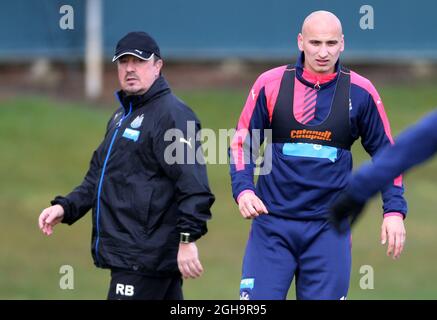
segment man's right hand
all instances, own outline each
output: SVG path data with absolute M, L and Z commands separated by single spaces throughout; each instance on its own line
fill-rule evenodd
M 43 210 L 39 217 L 39 227 L 44 234 L 48 236 L 52 234 L 53 232 L 53 226 L 54 226 L 60 222 L 61 222 L 64 217 L 64 210 L 62 206 L 57 204 L 47 208 Z
M 346 218 L 350 226 L 351 226 L 355 223 L 357 219 L 362 213 L 365 207 L 365 203 L 361 203 L 356 200 L 345 191 L 342 191 L 331 207 L 331 211 L 329 219 L 339 233 L 345 233 L 347 230 L 347 224 L 343 223 Z
M 268 213 L 267 209 L 261 200 L 255 194 L 251 192 L 248 192 L 243 194 L 240 198 L 238 203 L 239 205 L 239 209 L 242 216 L 247 219 L 257 218 L 260 214 L 266 214 Z

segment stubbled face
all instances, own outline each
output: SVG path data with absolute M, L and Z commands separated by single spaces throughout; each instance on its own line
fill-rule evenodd
M 335 16 L 319 15 L 316 14 L 312 17 L 310 16 L 306 19 L 302 28 L 302 33 L 299 33 L 298 38 L 298 44 L 299 50 L 303 51 L 305 58 L 304 67 L 313 73 L 326 74 L 334 72 L 335 65 L 341 53 L 344 49 L 344 37 L 342 33 L 341 24 Z
M 160 59 L 156 61 L 153 58 L 149 60 L 144 60 L 132 55 L 124 55 L 117 60 L 119 82 L 122 90 L 129 95 L 141 95 L 148 91 L 154 82 L 159 76 L 163 63 Z

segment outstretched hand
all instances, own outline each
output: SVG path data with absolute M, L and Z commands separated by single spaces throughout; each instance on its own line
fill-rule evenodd
M 363 211 L 365 207 L 365 203 L 359 202 L 351 197 L 347 192 L 343 191 L 335 201 L 331 208 L 331 212 L 329 218 L 331 222 L 337 230 L 338 232 L 343 233 L 347 231 L 348 225 L 343 222 L 347 219 L 351 227 L 356 221 Z
M 52 234 L 53 232 L 53 227 L 57 224 L 61 222 L 64 217 L 64 210 L 62 206 L 60 205 L 54 205 L 43 210 L 39 217 L 39 227 L 44 234 L 48 236 Z

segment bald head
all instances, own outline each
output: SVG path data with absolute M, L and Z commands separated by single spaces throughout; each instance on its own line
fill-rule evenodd
M 326 11 L 315 11 L 305 18 L 303 23 L 301 32 L 298 36 L 298 47 L 304 54 L 304 68 L 314 73 L 325 74 L 333 73 L 335 69 L 335 65 L 341 53 L 344 49 L 344 37 L 342 31 L 342 26 L 340 21 L 333 13 Z
M 303 23 L 302 28 L 302 35 L 317 27 L 317 29 L 335 31 L 342 35 L 342 26 L 340 21 L 337 16 L 330 12 L 321 10 L 322 11 L 317 11 L 313 12 L 306 17 Z

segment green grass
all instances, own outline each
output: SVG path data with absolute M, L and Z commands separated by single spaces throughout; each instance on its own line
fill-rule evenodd
M 106 297 L 110 272 L 93 267 L 90 252 L 90 234 L 91 222 L 89 214 L 71 227 L 61 225 L 50 238 L 43 236 L 37 228 L 37 216 L 55 195 L 67 193 L 82 180 L 92 153 L 102 138 L 111 110 L 96 109 L 83 104 L 61 103 L 45 98 L 17 98 L 0 102 L 0 178 L 0 224 L 2 228 L 0 235 L 0 299 L 101 299 Z M 400 260 L 394 261 L 385 256 L 385 248 L 378 243 L 381 219 L 380 198 L 372 200 L 367 213 L 353 231 L 353 264 L 349 299 L 436 299 L 437 269 L 437 218 L 435 210 L 437 206 L 437 161 L 432 161 L 406 175 L 410 215 L 406 223 L 408 236 L 405 250 Z M 209 165 L 208 170 L 211 187 L 217 198 L 208 234 L 198 242 L 201 258 L 206 272 L 201 279 L 185 281 L 184 287 L 186 299 L 237 299 L 242 258 L 250 224 L 241 217 L 232 198 L 227 165 Z M 437 94 L 434 87 L 425 84 L 413 86 L 387 86 L 379 88 L 395 135 L 437 105 Z M 194 109 L 206 129 L 233 128 L 246 98 L 246 91 L 180 91 L 175 92 Z M 59 283 L 61 276 L 59 270 L 62 265 L 74 266 L 74 290 L 60 290 Z M 361 275 L 359 271 L 362 265 L 372 265 L 374 272 L 374 290 L 362 290 L 359 285 Z M 354 147 L 356 165 L 367 158 L 358 142 Z M 293 285 L 288 296 L 294 298 Z

